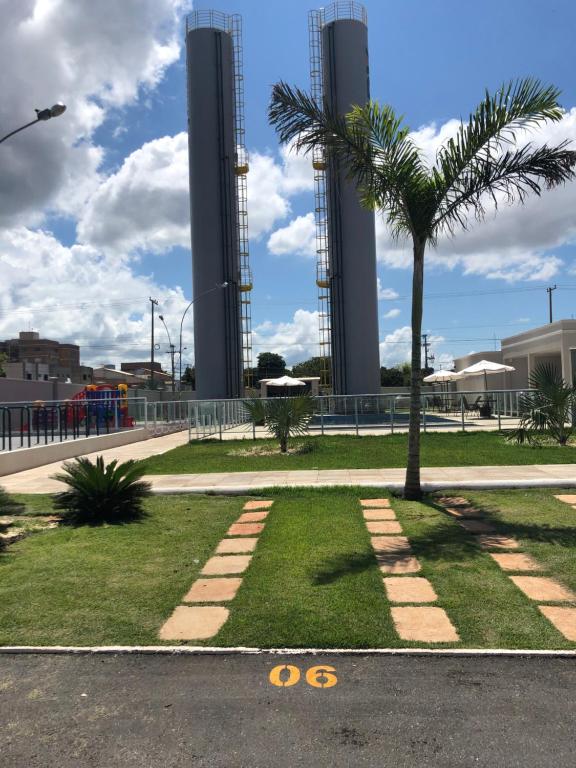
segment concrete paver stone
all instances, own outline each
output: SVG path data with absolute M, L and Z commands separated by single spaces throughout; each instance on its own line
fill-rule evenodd
M 219 602 L 233 600 L 242 582 L 241 578 L 233 578 L 221 578 L 199 579 L 195 582 L 183 599 L 184 602 Z
M 488 534 L 486 535 L 479 535 L 475 537 L 481 549 L 485 550 L 496 549 L 503 550 L 514 549 L 518 549 L 520 545 L 517 540 L 503 535 L 493 534 Z
M 202 575 L 215 575 L 236 574 L 243 573 L 248 567 L 252 558 L 252 555 L 227 555 L 221 556 L 217 555 L 210 558 L 204 566 L 201 572 Z
M 453 517 L 463 519 L 474 519 L 483 518 L 486 514 L 481 510 L 474 507 L 469 507 L 464 506 L 460 507 L 446 507 L 445 510 L 446 513 Z
M 545 570 L 540 564 L 529 555 L 520 553 L 498 553 L 490 552 L 489 554 L 504 571 L 540 571 Z
M 572 494 L 558 494 L 560 495 L 555 495 L 555 498 L 562 502 L 573 505 L 576 504 L 576 495 Z
M 384 508 L 382 509 L 369 509 L 363 510 L 363 514 L 364 520 L 369 521 L 391 520 L 395 520 L 396 516 L 395 512 L 391 509 Z
M 407 555 L 391 553 L 376 553 L 376 557 L 381 573 L 393 575 L 399 575 L 416 573 L 421 570 L 421 566 L 417 558 L 412 555 Z
M 235 538 L 223 539 L 218 545 L 215 552 L 220 555 L 225 554 L 234 554 L 249 553 L 255 550 L 258 540 L 257 538 L 251 538 L 243 537 L 241 538 Z
M 396 521 L 368 521 L 366 524 L 368 531 L 373 534 L 396 534 L 402 532 L 402 528 L 400 523 Z
M 383 580 L 389 602 L 402 603 L 425 603 L 434 602 L 437 598 L 436 593 L 431 583 L 426 578 L 420 577 L 386 577 Z
M 227 536 L 253 536 L 261 533 L 264 528 L 264 523 L 233 523 L 227 531 Z
M 387 499 L 364 499 L 360 501 L 361 506 L 365 508 L 390 508 L 390 501 Z
M 270 509 L 274 502 L 271 500 L 252 500 L 254 501 L 249 501 L 244 504 L 243 510 L 248 511 L 263 510 Z
M 259 512 L 246 512 L 241 515 L 236 522 L 239 523 L 244 523 L 259 522 L 265 520 L 269 513 L 266 511 Z
M 383 552 L 400 555 L 399 554 L 405 555 L 412 554 L 412 552 L 408 538 L 404 536 L 376 536 L 371 538 L 371 542 L 373 549 L 377 552 Z
M 451 497 L 447 496 L 438 498 L 438 503 L 444 506 L 449 506 L 453 507 L 460 506 L 467 506 L 470 504 L 469 500 L 463 497 L 459 496 L 455 496 Z
M 393 621 L 397 632 L 401 639 L 405 640 L 431 643 L 442 642 L 455 642 L 460 640 L 458 634 L 445 611 L 438 607 L 413 607 L 392 607 L 391 612 Z
M 229 616 L 229 609 L 219 606 L 177 606 L 170 617 L 161 628 L 159 634 L 160 638 L 164 640 L 201 640 L 208 639 L 216 635 Z
M 510 576 L 511 579 L 522 592 L 528 597 L 533 600 L 548 602 L 553 602 L 576 601 L 576 594 L 551 578 L 545 577 L 521 576 Z
M 565 638 L 571 641 L 576 641 L 576 608 L 571 607 L 549 606 L 542 605 L 537 607 L 542 613 L 556 628 Z

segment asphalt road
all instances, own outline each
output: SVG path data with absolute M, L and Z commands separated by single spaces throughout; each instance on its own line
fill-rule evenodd
M 457 766 L 560 768 L 576 765 L 575 709 L 576 697 L 576 661 L 562 658 L 328 656 L 106 656 L 0 655 L 0 765 L 4 768 L 213 768 L 323 768 Z M 273 667 L 288 663 L 301 669 L 301 681 L 289 687 L 272 685 L 268 679 Z M 320 689 L 307 683 L 304 675 L 311 666 L 333 665 L 338 683 Z M 322 684 L 330 677 L 319 676 Z

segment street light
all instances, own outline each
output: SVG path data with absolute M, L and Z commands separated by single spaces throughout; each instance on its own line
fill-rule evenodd
M 39 122 L 48 120 L 61 115 L 66 111 L 66 105 L 60 102 L 58 102 L 51 107 L 41 110 L 36 110 L 36 119 L 10 132 L 0 139 L 0 144 L 12 136 Z
M 175 393 L 175 365 L 174 363 L 175 347 L 172 343 L 168 328 L 164 319 L 163 314 L 158 316 L 162 322 L 165 328 L 168 337 L 170 349 L 171 360 L 172 382 L 172 392 Z
M 191 306 L 200 298 L 214 291 L 228 287 L 229 283 L 225 280 L 224 282 L 216 285 L 212 288 L 196 296 L 187 306 L 182 316 L 180 325 L 179 346 L 179 386 L 181 390 L 182 372 L 182 345 L 183 323 L 186 315 Z

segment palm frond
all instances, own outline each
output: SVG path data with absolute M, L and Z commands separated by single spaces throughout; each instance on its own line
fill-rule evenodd
M 536 79 L 526 78 L 503 85 L 494 95 L 486 94 L 484 99 L 470 116 L 468 122 L 461 124 L 455 137 L 449 140 L 439 149 L 433 171 L 434 185 L 437 191 L 437 212 L 434 223 L 452 231 L 455 225 L 466 226 L 466 211 L 473 206 L 476 215 L 481 218 L 485 212 L 472 188 L 471 179 L 477 179 L 476 185 L 483 192 L 491 192 L 490 178 L 500 185 L 497 190 L 522 200 L 527 191 L 539 191 L 538 179 L 542 178 L 545 184 L 552 186 L 568 179 L 562 173 L 569 156 L 565 143 L 558 148 L 559 155 L 546 157 L 546 151 L 539 158 L 538 151 L 530 147 L 515 151 L 506 148 L 515 142 L 518 131 L 533 128 L 548 121 L 556 122 L 562 118 L 563 112 L 558 102 L 559 90 L 552 86 L 544 86 Z M 504 184 L 506 165 L 512 169 L 509 184 Z M 528 172 L 517 175 L 514 169 L 523 163 Z M 560 164 L 560 179 L 554 182 L 557 175 L 553 169 L 556 162 Z M 467 204 L 458 210 L 461 199 L 474 201 L 471 205 Z M 532 162 L 524 162 L 533 154 Z M 519 177 L 520 183 L 513 183 Z
M 485 203 L 488 196 L 496 209 L 499 204 L 499 197 L 503 196 L 505 203 L 523 202 L 530 192 L 540 196 L 543 189 L 550 189 L 575 178 L 576 152 L 568 149 L 569 142 L 565 141 L 556 147 L 526 145 L 516 150 L 508 149 L 497 156 L 483 155 L 476 157 L 454 183 L 440 205 L 432 226 L 437 233 L 444 230 L 452 233 L 456 226 L 467 228 L 468 216 L 471 212 L 478 221 L 485 216 Z
M 282 142 L 292 142 L 297 151 L 308 153 L 316 148 L 323 147 L 328 155 L 356 184 L 362 202 L 366 207 L 381 210 L 388 218 L 393 234 L 414 233 L 410 217 L 415 208 L 410 205 L 410 199 L 429 187 L 429 171 L 402 121 L 389 106 L 370 102 L 363 106 L 355 106 L 344 118 L 332 112 L 328 104 L 320 105 L 307 93 L 284 83 L 274 85 L 268 119 L 276 129 Z

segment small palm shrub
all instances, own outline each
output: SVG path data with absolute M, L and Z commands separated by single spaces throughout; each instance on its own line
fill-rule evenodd
M 530 376 L 529 384 L 532 389 L 519 397 L 519 406 L 520 418 L 518 428 L 510 433 L 508 438 L 520 444 L 526 443 L 533 444 L 548 437 L 560 445 L 565 445 L 574 431 L 572 424 L 573 413 L 576 406 L 576 388 L 565 383 L 560 372 L 551 364 L 539 364 Z
M 281 397 L 264 400 L 257 398 L 243 402 L 251 418 L 254 423 L 264 423 L 271 434 L 278 440 L 281 452 L 286 453 L 288 449 L 288 443 L 291 436 L 303 435 L 307 433 L 309 422 L 314 412 L 314 399 L 308 395 L 302 395 L 297 397 Z
M 64 463 L 64 471 L 53 477 L 69 486 L 67 490 L 56 495 L 54 507 L 63 512 L 64 522 L 75 524 L 87 524 L 118 523 L 132 521 L 144 516 L 142 501 L 151 494 L 151 485 L 141 480 L 145 470 L 143 466 L 132 460 L 119 464 L 116 459 L 105 466 L 103 458 L 98 456 L 95 463 L 85 457 L 81 457 L 72 462 Z
M 22 514 L 26 509 L 25 505 L 15 499 L 11 496 L 2 488 L 0 488 L 0 516 L 6 516 Z

